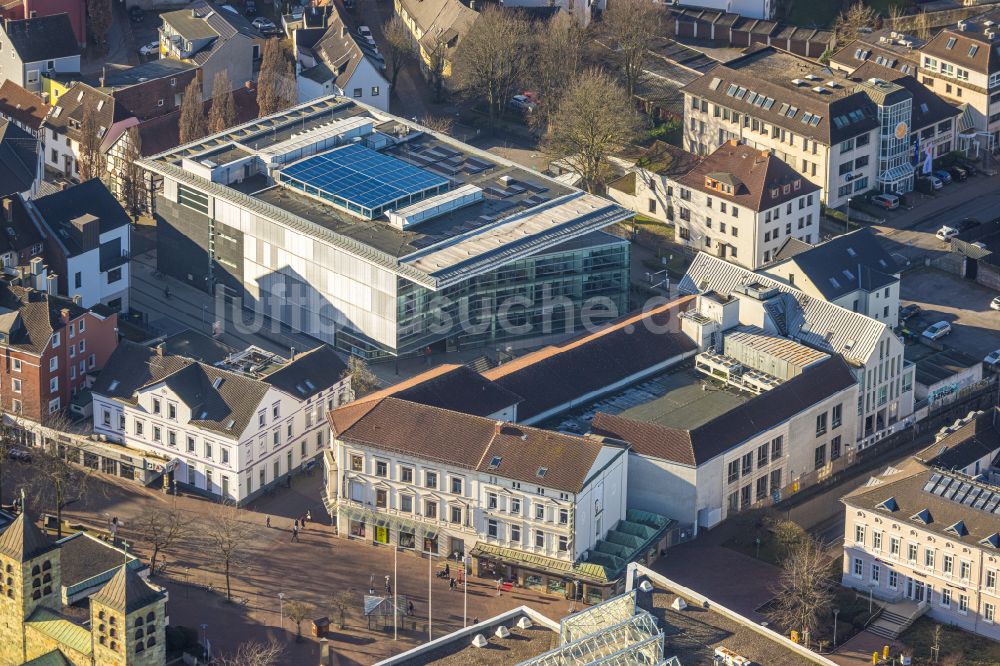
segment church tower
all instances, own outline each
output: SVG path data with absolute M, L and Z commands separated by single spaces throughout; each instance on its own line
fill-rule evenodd
M 58 612 L 61 608 L 61 582 L 60 553 L 58 545 L 39 529 L 25 510 L 14 521 L 0 536 L 0 647 L 0 666 L 18 666 L 26 661 L 24 623 L 38 607 L 42 607 Z
M 123 564 L 111 579 L 90 598 L 91 628 L 95 663 L 104 666 L 162 666 L 165 662 L 165 628 L 167 619 L 165 612 L 166 594 L 152 587 L 128 566 Z

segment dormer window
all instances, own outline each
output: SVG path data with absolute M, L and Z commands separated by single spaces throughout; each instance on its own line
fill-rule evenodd
M 770 195 L 772 199 L 776 199 L 779 195 L 779 193 L 780 193 L 778 188 L 771 188 Z
M 801 189 L 801 179 L 796 179 L 793 183 L 793 190 L 797 191 Z

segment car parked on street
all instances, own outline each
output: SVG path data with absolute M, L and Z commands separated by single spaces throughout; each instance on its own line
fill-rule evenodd
M 990 309 L 1000 311 L 1000 297 L 996 297 L 991 301 L 990 305 Z
M 158 54 L 159 50 L 159 41 L 154 41 L 147 44 L 145 44 L 138 49 L 139 54 L 143 56 L 148 56 Z
M 143 9 L 137 6 L 131 6 L 128 11 L 130 20 L 135 23 L 140 23 L 144 21 L 145 15 Z
M 1000 364 L 1000 348 L 990 353 L 984 357 L 983 362 L 989 369 L 996 370 L 1000 369 L 997 364 Z
M 932 340 L 937 340 L 951 333 L 952 329 L 950 325 L 947 321 L 939 321 L 927 327 L 922 334 L 923 336 Z
M 269 34 L 277 29 L 275 24 L 270 19 L 263 17 L 257 17 L 252 22 L 252 26 L 263 34 Z
M 246 17 L 253 17 L 257 15 L 257 10 L 255 0 L 245 0 L 245 6 L 244 4 L 245 12 Z
M 947 171 L 950 175 L 954 181 L 962 182 L 967 180 L 968 176 L 967 171 L 963 168 L 959 166 L 955 165 L 947 169 Z
M 875 205 L 888 210 L 895 210 L 899 208 L 900 202 L 899 196 L 889 193 L 879 193 L 881 194 L 876 194 L 871 197 L 871 202 Z
M 944 169 L 940 169 L 933 171 L 933 175 L 943 182 L 941 183 L 948 184 L 952 182 L 952 178 L 948 171 Z
M 947 225 L 943 225 L 936 233 L 936 237 L 943 241 L 948 242 L 954 237 L 958 235 L 959 233 L 958 229 Z
M 926 175 L 928 176 L 923 176 L 917 179 L 919 183 L 920 182 L 928 183 L 931 190 L 939 190 L 943 188 L 943 183 L 940 179 L 933 175 Z

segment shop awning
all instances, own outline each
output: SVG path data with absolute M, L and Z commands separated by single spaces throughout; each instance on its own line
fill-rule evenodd
M 342 503 L 341 510 L 349 520 L 353 520 L 410 534 L 420 538 L 436 538 L 436 527 L 419 523 L 401 516 L 383 513 L 370 508 Z

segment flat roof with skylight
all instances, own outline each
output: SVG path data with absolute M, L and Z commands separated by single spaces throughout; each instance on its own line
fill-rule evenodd
M 266 218 L 323 241 L 424 286 L 437 289 L 583 237 L 606 244 L 612 239 L 596 231 L 632 216 L 630 212 L 611 201 L 565 185 L 549 177 L 401 119 L 337 96 L 317 99 L 142 160 L 142 167 L 183 188 L 186 202 L 192 189 L 207 197 L 224 200 L 250 214 Z

